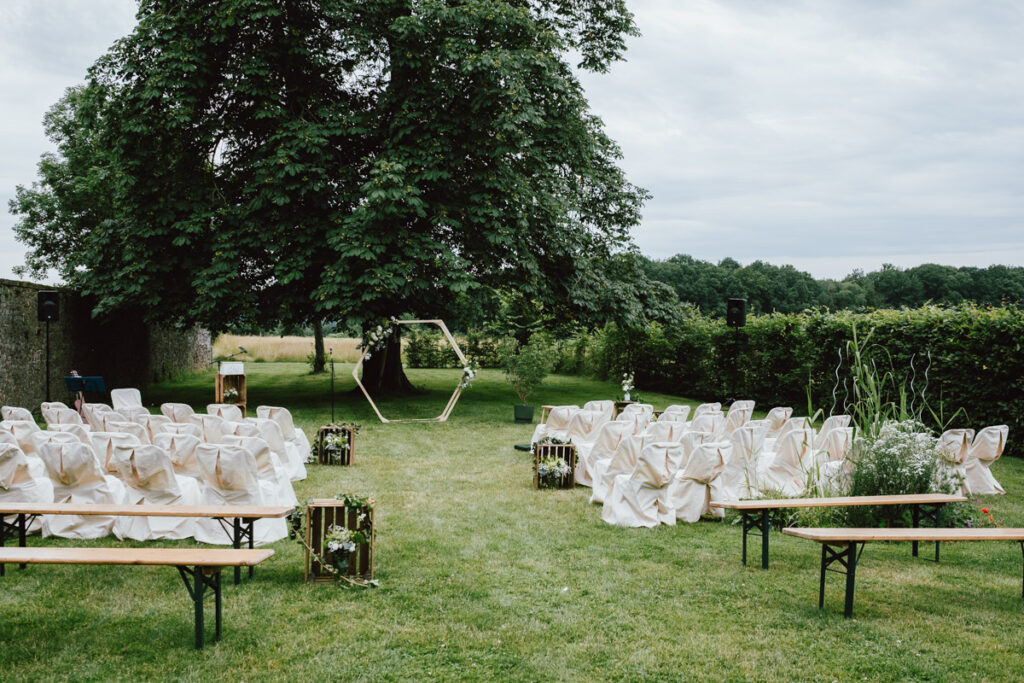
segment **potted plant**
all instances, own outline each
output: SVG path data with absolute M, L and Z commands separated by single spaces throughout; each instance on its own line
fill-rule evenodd
M 501 357 L 502 369 L 508 382 L 522 404 L 514 406 L 515 422 L 533 423 L 534 407 L 527 404 L 528 397 L 539 387 L 551 369 L 551 359 L 548 345 L 542 337 L 535 335 L 525 344 L 520 344 L 513 337 L 503 341 L 501 347 Z

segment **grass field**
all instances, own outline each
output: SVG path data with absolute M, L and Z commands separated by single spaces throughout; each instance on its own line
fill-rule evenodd
M 911 557 L 908 544 L 869 544 L 859 564 L 854 620 L 842 618 L 842 576 L 830 575 L 824 612 L 817 610 L 819 545 L 775 534 L 770 571 L 740 566 L 740 528 L 713 520 L 649 530 L 613 528 L 600 521 L 600 508 L 587 503 L 589 489 L 533 491 L 529 456 L 511 448 L 529 439 L 533 427 L 511 423 L 512 393 L 496 371 L 482 371 L 447 423 L 379 424 L 363 398 L 352 393 L 351 366 L 339 366 L 337 419 L 362 422 L 354 468 L 309 467 L 310 479 L 295 485 L 300 499 L 351 491 L 377 498 L 377 589 L 352 591 L 304 583 L 300 547 L 287 540 L 272 545 L 278 554 L 258 570 L 253 580 L 225 589 L 225 638 L 200 652 L 191 650 L 191 602 L 172 568 L 32 566 L 22 573 L 9 566 L 0 595 L 0 669 L 5 680 L 73 679 L 326 680 L 1018 680 L 1024 676 L 1020 549 L 1012 543 L 947 544 L 939 564 Z M 303 363 L 248 364 L 249 403 L 287 405 L 309 435 L 331 418 L 327 376 L 309 376 Z M 381 409 L 389 418 L 439 413 L 461 372 L 412 370 L 409 377 L 426 392 L 405 404 L 384 401 Z M 1024 462 L 1002 459 L 992 469 L 1010 494 L 984 500 L 1006 526 L 1024 526 Z M 575 377 L 549 378 L 534 403 L 573 403 L 614 395 L 616 386 Z M 145 402 L 182 401 L 201 407 L 213 400 L 213 374 L 207 373 L 143 389 Z M 645 394 L 660 408 L 676 397 Z M 30 544 L 73 544 L 32 538 Z M 91 545 L 120 545 L 110 538 Z

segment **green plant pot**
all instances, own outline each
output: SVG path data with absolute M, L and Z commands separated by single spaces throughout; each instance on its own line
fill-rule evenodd
M 514 405 L 514 417 L 516 423 L 532 423 L 535 409 L 534 406 L 518 405 Z

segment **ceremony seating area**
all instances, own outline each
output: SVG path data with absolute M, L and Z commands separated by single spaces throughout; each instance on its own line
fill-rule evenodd
M 207 505 L 290 506 L 298 504 L 292 483 L 306 479 L 305 463 L 311 450 L 304 432 L 295 426 L 289 409 L 278 406 L 258 406 L 256 418 L 244 418 L 237 405 L 209 404 L 206 413 L 196 413 L 188 404 L 164 403 L 158 416 L 147 411 L 138 388 L 112 389 L 111 404 L 85 403 L 81 413 L 60 402 L 45 402 L 39 407 L 47 429 L 40 429 L 28 408 L 12 406 L 0 407 L 0 503 L 71 503 L 192 506 Z M 223 545 L 226 537 L 219 521 L 210 518 L 124 517 L 41 515 L 31 530 L 39 529 L 44 537 L 91 539 L 110 535 L 135 541 L 188 539 Z M 287 536 L 286 521 L 282 517 L 262 523 L 256 530 L 256 544 L 270 543 Z

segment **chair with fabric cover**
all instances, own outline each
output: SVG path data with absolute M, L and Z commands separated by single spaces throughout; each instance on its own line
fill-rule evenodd
M 257 417 L 271 419 L 278 423 L 281 428 L 282 435 L 286 443 L 292 445 L 289 449 L 289 460 L 284 463 L 291 473 L 292 481 L 304 480 L 307 476 L 305 464 L 311 453 L 311 445 L 303 430 L 295 425 L 290 411 L 286 408 L 278 406 L 265 406 L 257 406 Z
M 163 415 L 158 415 L 146 413 L 145 415 L 139 415 L 132 421 L 143 427 L 148 437 L 149 442 L 152 443 L 155 436 L 163 431 L 163 426 L 174 424 L 169 418 Z
M 737 408 L 735 404 L 743 404 L 754 403 L 751 401 L 736 401 L 730 408 L 725 418 L 718 436 L 721 439 L 728 440 L 729 435 L 749 421 L 753 411 L 753 407 L 741 407 Z
M 190 422 L 186 423 L 171 422 L 170 424 L 165 424 L 161 425 L 161 433 L 165 434 L 190 435 L 201 441 L 202 439 L 202 430 L 199 424 Z
M 166 451 L 170 457 L 175 474 L 199 479 L 201 475 L 195 452 L 201 441 L 197 436 L 191 434 L 162 432 L 154 437 L 154 445 L 159 447 Z
M 606 414 L 599 410 L 581 410 L 574 414 L 570 421 L 569 427 L 567 431 L 568 440 L 575 444 L 592 441 L 596 438 L 597 432 L 604 423 L 608 422 L 610 418 Z
M 229 422 L 242 422 L 244 419 L 241 409 L 237 405 L 231 404 L 215 404 L 207 404 L 207 414 L 218 416 Z
M 975 429 L 948 429 L 940 435 L 936 446 L 942 460 L 946 466 L 949 478 L 955 481 L 961 493 L 968 493 L 966 481 L 966 463 L 967 453 L 975 436 Z
M 967 452 L 965 462 L 965 482 L 970 495 L 976 495 L 1005 494 L 1005 490 L 991 473 L 990 466 L 1001 456 L 1006 444 L 1009 429 L 1007 425 L 987 426 L 980 430 L 974 438 Z
M 25 454 L 29 464 L 30 474 L 33 478 L 42 479 L 48 479 L 46 472 L 45 467 L 34 450 L 30 453 L 26 453 L 19 443 L 14 434 L 8 431 L 0 430 L 0 444 L 6 444 L 11 445 L 19 449 Z
M 637 410 L 633 411 L 624 411 L 615 418 L 615 421 L 623 422 L 631 425 L 631 432 L 635 435 L 642 434 L 650 423 L 653 415 L 642 410 Z
M 814 446 L 815 450 L 822 450 L 825 446 L 830 431 L 837 428 L 844 428 L 850 426 L 852 419 L 850 415 L 839 414 L 831 416 L 825 419 L 821 426 L 815 439 Z
M 143 443 L 135 434 L 121 432 L 90 432 L 90 438 L 92 447 L 102 472 L 106 474 L 116 475 L 117 471 L 113 461 L 114 449 L 119 446 L 130 446 L 139 445 Z
M 272 451 L 289 473 L 289 477 L 292 482 L 303 480 L 306 476 L 305 465 L 305 458 L 307 454 L 301 454 L 297 445 L 284 439 L 283 432 L 279 424 L 273 420 L 265 418 L 249 418 L 245 424 L 255 426 L 258 431 L 254 434 L 250 427 L 242 427 L 237 425 L 232 435 L 239 436 L 257 436 L 265 440 Z
M 546 422 L 538 424 L 531 439 L 531 444 L 536 443 L 548 437 L 562 441 L 567 441 L 566 434 L 572 415 L 580 410 L 580 406 L 574 405 L 555 406 L 549 411 Z
M 53 485 L 46 473 L 41 477 L 32 475 L 28 458 L 19 447 L 8 442 L 1 442 L 0 447 L 0 501 L 7 503 L 53 503 Z
M 222 444 L 239 446 L 248 450 L 254 458 L 265 504 L 272 505 L 297 505 L 298 501 L 291 482 L 289 473 L 278 458 L 269 447 L 268 442 L 259 437 L 235 436 L 227 435 L 222 439 Z
M 775 441 L 774 450 L 768 453 L 770 461 L 765 469 L 759 472 L 758 487 L 762 492 L 767 490 L 778 491 L 783 497 L 795 497 L 805 494 L 807 483 L 807 474 L 813 462 L 811 456 L 814 433 L 808 429 L 791 429 Z
M 689 431 L 685 423 L 675 422 L 665 422 L 659 421 L 650 423 L 649 422 L 643 434 L 653 442 L 661 441 L 678 443 L 684 434 Z
M 718 494 L 719 488 L 716 482 L 726 464 L 731 457 L 732 446 L 727 442 L 710 441 L 696 446 L 690 456 L 685 467 L 678 471 L 668 487 L 668 503 L 673 510 L 676 519 L 691 523 L 698 522 L 702 514 L 715 514 L 715 510 L 710 507 L 713 490 Z M 725 499 L 725 495 L 717 495 L 714 500 Z
M 0 414 L 3 420 L 23 420 L 34 421 L 34 418 L 29 410 L 23 407 L 11 406 L 3 406 L 0 410 Z
M 700 415 L 721 413 L 721 402 L 715 402 L 713 403 L 706 403 L 698 405 L 693 412 L 694 419 Z
M 676 422 L 681 423 L 685 426 L 688 421 L 688 411 L 678 411 L 676 412 L 664 412 L 656 418 L 658 422 Z
M 44 463 L 54 491 L 53 503 L 123 504 L 123 485 L 113 477 L 105 476 L 100 469 L 92 449 L 78 441 L 74 443 L 47 443 L 42 445 L 39 455 Z M 104 537 L 111 533 L 115 518 L 98 516 L 51 515 L 42 517 L 42 533 L 44 537 L 54 536 L 81 540 Z
M 102 414 L 114 411 L 112 407 L 106 404 L 100 403 L 83 403 L 81 407 L 82 415 L 92 431 L 103 431 L 103 427 Z
M 77 435 L 69 432 L 53 431 L 48 429 L 35 432 L 31 435 L 32 445 L 32 451 L 38 454 L 43 444 L 50 443 L 80 443 L 81 441 Z
M 170 505 L 193 506 L 203 504 L 199 483 L 196 479 L 175 474 L 170 455 L 162 448 L 148 443 L 128 446 L 119 446 L 114 449 L 113 460 L 119 479 L 125 484 L 125 503 L 132 505 Z M 183 539 L 193 537 L 195 518 L 188 517 L 128 516 L 117 518 L 113 530 L 117 538 L 144 541 L 164 539 Z
M 673 478 L 672 465 L 681 459 L 681 444 L 661 442 L 644 446 L 632 471 L 628 474 L 617 475 L 606 493 L 601 516 L 606 523 L 626 527 L 655 527 L 662 524 L 675 525 L 674 510 L 669 503 L 669 485 Z
M 758 426 L 743 425 L 730 434 L 728 440 L 732 447 L 732 453 L 721 474 L 721 483 L 729 496 L 733 499 L 747 499 L 757 496 L 757 468 L 759 455 L 763 447 L 765 430 Z
M 161 404 L 160 408 L 162 414 L 169 418 L 176 423 L 191 423 L 191 416 L 195 414 L 194 410 L 189 404 L 168 402 Z
M 6 420 L 0 421 L 0 431 L 4 431 L 12 434 L 19 446 L 26 454 L 30 455 L 35 452 L 34 446 L 31 439 L 32 435 L 41 430 L 34 420 Z
M 203 485 L 204 505 L 265 505 L 259 482 L 258 468 L 251 452 L 240 446 L 202 443 L 196 449 Z M 215 519 L 199 519 L 195 525 L 194 536 L 198 542 L 223 545 L 231 543 L 230 535 Z M 286 520 L 282 519 L 261 519 L 259 524 L 254 525 L 254 544 L 261 545 L 279 540 L 287 536 Z
M 147 444 L 151 443 L 150 435 L 147 429 L 137 422 L 129 421 L 122 422 L 118 421 L 105 421 L 106 431 L 132 434 L 143 444 Z
M 57 410 L 62 409 L 70 409 L 69 406 L 62 402 L 44 402 L 40 404 L 40 412 L 46 424 L 57 421 L 55 415 Z
M 603 424 L 597 434 L 596 439 L 592 442 L 578 444 L 575 474 L 575 483 L 585 486 L 592 486 L 593 478 L 593 466 L 598 460 L 611 458 L 621 441 L 632 434 L 632 425 L 626 422 L 610 421 Z
M 83 443 L 91 445 L 91 431 L 87 425 L 81 424 L 54 424 L 48 426 L 46 431 L 70 433 Z
M 680 439 L 680 443 L 683 447 L 683 459 L 680 464 L 680 468 L 684 468 L 690 456 L 694 451 L 698 445 L 714 441 L 714 434 L 711 432 L 689 430 L 683 434 Z
M 194 414 L 191 418 L 192 423 L 199 426 L 201 433 L 200 439 L 205 443 L 214 444 L 218 444 L 229 429 L 224 419 L 217 416 L 202 414 Z
M 76 424 L 88 428 L 88 424 L 76 410 L 69 408 L 55 408 L 47 412 L 51 419 L 47 421 L 48 427 L 57 424 Z
M 735 412 L 744 411 L 751 415 L 755 407 L 755 401 L 751 400 L 736 400 L 731 403 L 726 414 L 727 418 Z
M 100 425 L 100 428 L 94 431 L 118 431 L 114 429 L 111 429 L 110 424 L 117 423 L 130 422 L 128 417 L 112 410 L 99 413 L 98 417 Z
M 786 421 L 790 419 L 794 409 L 790 407 L 774 407 L 767 413 L 766 418 L 769 424 L 767 434 L 767 438 L 775 438 L 777 434 L 782 428 Z
M 725 422 L 725 416 L 720 412 L 706 412 L 696 416 L 689 424 L 690 431 L 707 432 L 718 434 L 723 430 Z
M 111 401 L 113 409 L 131 420 L 141 414 L 150 412 L 143 406 L 140 391 L 135 388 L 120 388 L 111 390 Z
M 679 404 L 669 404 L 662 413 L 662 416 L 670 414 L 678 415 L 680 414 L 684 416 L 683 420 L 685 422 L 691 411 L 691 407 L 689 405 Z
M 853 428 L 848 426 L 832 427 L 826 434 L 825 438 L 820 447 L 815 445 L 814 450 L 816 495 L 835 495 L 836 492 L 846 490 L 852 470 L 852 465 L 846 458 L 852 446 L 853 440 Z M 815 444 L 819 443 L 821 434 L 815 440 Z
M 230 436 L 251 437 L 262 437 L 261 431 L 259 425 L 254 421 L 247 421 L 241 422 L 230 422 L 226 423 L 226 432 L 224 437 Z
M 585 410 L 591 410 L 600 412 L 606 415 L 607 419 L 610 420 L 615 416 L 615 402 L 612 400 L 593 400 L 585 403 L 582 409 Z
M 620 413 L 619 416 L 626 414 L 635 414 L 639 413 L 647 415 L 651 419 L 653 419 L 654 413 L 654 408 L 652 404 L 638 403 L 631 403 L 626 405 Z
M 641 435 L 629 435 L 622 439 L 610 458 L 595 459 L 590 462 L 590 470 L 592 486 L 592 493 L 588 501 L 593 504 L 603 504 L 607 493 L 611 487 L 615 477 L 622 474 L 629 474 L 635 467 L 640 453 L 645 445 L 652 443 Z

